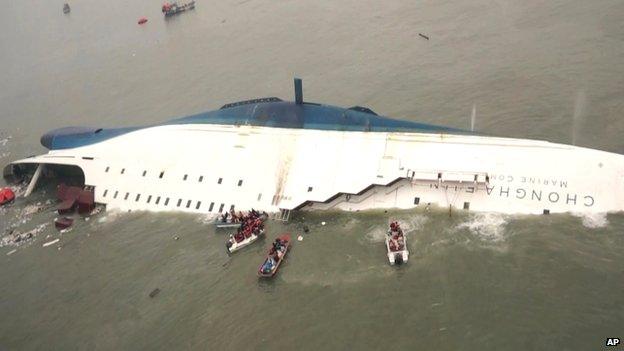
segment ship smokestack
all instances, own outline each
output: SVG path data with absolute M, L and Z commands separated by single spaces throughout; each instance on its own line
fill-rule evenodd
M 295 98 L 295 99 L 296 104 L 303 104 L 303 99 L 302 84 L 302 80 L 298 78 L 294 78 Z

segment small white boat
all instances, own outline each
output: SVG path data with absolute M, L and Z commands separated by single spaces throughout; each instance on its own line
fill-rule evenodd
M 399 227 L 397 222 L 396 229 L 392 228 L 388 231 L 386 236 L 385 241 L 387 252 L 388 259 L 391 265 L 396 265 L 408 262 L 409 254 L 407 243 L 407 238 Z
M 228 253 L 232 253 L 239 250 L 255 241 L 264 234 L 265 230 L 264 229 L 260 229 L 257 235 L 252 233 L 250 236 L 239 241 L 236 240 L 235 235 L 231 235 L 226 243 L 226 249 Z

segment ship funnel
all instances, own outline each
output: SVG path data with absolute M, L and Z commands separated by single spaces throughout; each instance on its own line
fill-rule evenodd
M 303 104 L 303 99 L 302 84 L 302 80 L 298 78 L 294 78 L 295 98 L 295 99 L 296 104 Z

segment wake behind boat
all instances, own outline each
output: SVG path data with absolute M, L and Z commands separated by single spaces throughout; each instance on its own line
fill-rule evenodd
M 258 276 L 268 278 L 272 277 L 275 275 L 289 248 L 291 240 L 290 234 L 282 234 L 282 235 L 275 239 L 269 252 L 267 256 L 262 264 L 258 270 Z
M 407 239 L 400 227 L 399 223 L 395 221 L 390 224 L 390 228 L 387 233 L 385 241 L 387 252 L 388 259 L 391 265 L 400 264 L 404 263 L 408 261 L 409 253 L 407 246 Z
M 256 241 L 260 236 L 264 235 L 265 229 L 263 224 L 265 217 L 253 209 L 243 220 L 236 234 L 230 236 L 226 244 L 226 249 L 228 253 L 232 253 Z

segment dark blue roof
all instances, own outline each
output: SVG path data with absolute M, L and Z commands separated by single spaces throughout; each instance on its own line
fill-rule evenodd
M 393 119 L 377 115 L 372 110 L 358 106 L 347 109 L 343 108 L 312 103 L 297 104 L 280 100 L 276 98 L 264 98 L 225 105 L 221 109 L 194 115 L 170 121 L 159 125 L 188 124 L 216 124 L 261 126 L 268 127 L 347 131 L 392 132 L 411 132 L 465 134 L 472 134 L 470 131 L 415 122 Z M 142 128 L 140 127 L 132 128 L 102 129 L 75 127 L 54 130 L 45 134 L 41 139 L 41 143 L 49 149 L 61 149 L 72 148 L 92 144 Z

